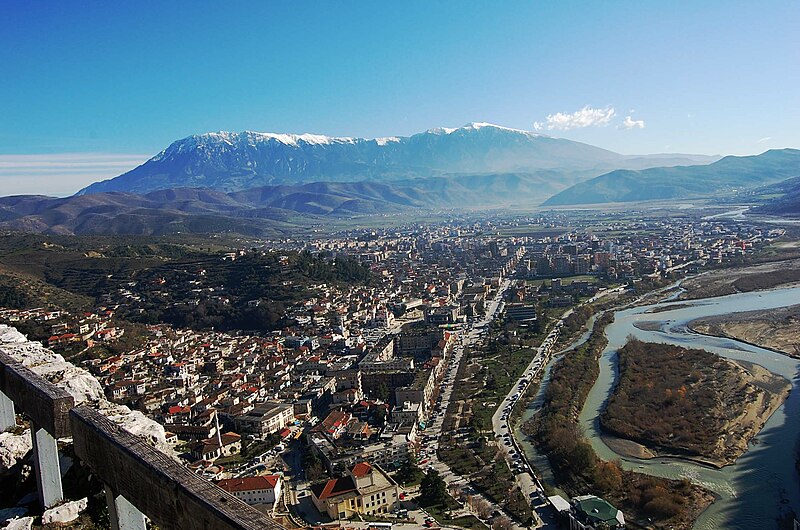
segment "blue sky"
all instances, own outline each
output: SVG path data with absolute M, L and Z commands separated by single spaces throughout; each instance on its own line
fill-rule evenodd
M 482 121 L 549 134 L 582 141 L 624 153 L 686 152 L 714 154 L 751 154 L 777 147 L 800 147 L 800 1 L 468 2 L 302 2 L 4 2 L 0 3 L 0 184 L 6 193 L 70 193 L 89 181 L 115 176 L 188 134 L 217 130 L 287 132 L 370 137 L 411 134 L 431 128 Z

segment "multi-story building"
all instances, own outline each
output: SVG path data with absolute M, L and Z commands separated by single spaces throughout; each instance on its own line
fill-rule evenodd
M 257 405 L 251 410 L 245 414 L 235 417 L 234 421 L 236 428 L 239 432 L 264 436 L 280 431 L 288 425 L 294 420 L 294 408 L 292 404 L 272 402 L 269 402 Z
M 321 513 L 326 513 L 333 519 L 347 519 L 358 514 L 369 515 L 380 513 L 388 513 L 393 510 L 399 499 L 399 488 L 396 482 L 378 466 L 363 461 L 356 464 L 346 472 L 344 476 L 328 480 L 311 486 L 312 501 Z
M 566 527 L 570 530 L 598 530 L 602 529 L 613 530 L 625 529 L 625 520 L 622 512 L 603 499 L 592 495 L 587 495 L 573 498 L 570 502 L 560 496 L 549 497 L 551 504 L 555 507 Z

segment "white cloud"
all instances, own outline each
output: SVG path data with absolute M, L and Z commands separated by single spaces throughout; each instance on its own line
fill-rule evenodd
M 148 155 L 98 153 L 60 153 L 56 154 L 44 154 L 24 155 L 0 154 L 0 196 L 24 194 L 40 194 L 60 196 L 72 195 L 81 188 L 96 181 L 111 178 L 134 168 L 148 159 Z
M 758 144 L 764 143 L 769 141 L 773 138 L 771 137 L 764 137 L 758 140 L 757 141 Z
M 635 128 L 641 129 L 645 128 L 645 124 L 644 120 L 633 120 L 631 116 L 626 116 L 623 122 L 619 127 L 619 129 L 623 129 L 627 130 L 632 129 L 637 129 Z
M 566 130 L 598 126 L 607 126 L 615 114 L 615 109 L 609 106 L 603 109 L 594 108 L 588 105 L 573 113 L 559 113 L 548 115 L 545 122 L 535 122 L 533 127 L 537 130 Z

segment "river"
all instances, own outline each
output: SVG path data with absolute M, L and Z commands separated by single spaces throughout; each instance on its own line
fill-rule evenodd
M 600 374 L 589 395 L 579 419 L 598 456 L 604 459 L 620 459 L 624 468 L 668 478 L 687 477 L 715 492 L 719 499 L 697 519 L 694 529 L 730 529 L 774 528 L 777 517 L 789 506 L 800 515 L 800 479 L 795 468 L 795 446 L 800 436 L 800 392 L 796 391 L 800 381 L 800 361 L 735 340 L 699 335 L 688 330 L 686 323 L 697 318 L 794 305 L 800 298 L 800 288 L 787 288 L 768 291 L 736 294 L 722 297 L 672 303 L 665 302 L 616 312 L 614 323 L 605 330 L 609 343 L 600 360 Z M 685 347 L 706 349 L 727 358 L 754 362 L 791 381 L 794 388 L 785 403 L 772 416 L 744 455 L 734 464 L 721 469 L 716 469 L 679 459 L 661 458 L 646 460 L 622 457 L 611 450 L 600 437 L 598 417 L 617 378 L 616 352 L 625 342 L 629 334 L 643 341 L 669 343 Z M 543 465 L 530 443 L 524 441 L 525 451 L 539 466 Z M 637 328 L 634 323 L 657 322 L 658 326 L 647 326 L 657 331 L 647 331 Z M 647 314 L 650 309 L 671 306 L 676 309 Z M 522 416 L 527 419 L 533 412 L 533 405 Z

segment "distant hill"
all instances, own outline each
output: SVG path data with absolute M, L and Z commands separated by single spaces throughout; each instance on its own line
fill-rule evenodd
M 125 234 L 158 235 L 180 232 L 195 233 L 232 232 L 248 235 L 265 235 L 296 224 L 306 224 L 319 216 L 332 215 L 345 216 L 378 212 L 384 213 L 406 209 L 434 206 L 437 200 L 413 187 L 368 183 L 328 183 L 320 182 L 300 185 L 270 186 L 229 193 L 214 190 L 185 188 L 154 191 L 144 195 L 127 192 L 109 192 L 61 198 L 38 196 L 17 196 L 0 198 L 0 227 L 31 232 L 58 234 Z
M 52 234 L 122 234 L 159 235 L 175 233 L 200 233 L 229 232 L 247 235 L 267 235 L 322 220 L 330 216 L 344 218 L 361 215 L 395 213 L 403 211 L 464 208 L 484 209 L 504 203 L 535 204 L 560 189 L 555 183 L 566 178 L 557 171 L 546 171 L 539 175 L 519 174 L 497 174 L 411 179 L 389 183 L 363 182 L 317 182 L 302 184 L 269 186 L 229 192 L 200 188 L 163 189 L 143 194 L 127 192 L 106 192 L 59 198 L 40 196 L 16 196 L 0 198 L 0 228 Z
M 711 162 L 717 158 L 700 155 L 666 155 L 626 156 L 582 143 L 484 123 L 472 123 L 460 128 L 438 128 L 410 136 L 371 139 L 253 132 L 223 132 L 194 135 L 177 141 L 143 164 L 113 179 L 95 183 L 79 191 L 80 195 L 115 191 L 145 193 L 161 189 L 188 188 L 205 188 L 228 192 L 273 185 L 296 184 L 312 182 L 388 182 L 422 178 L 484 175 L 525 174 L 538 181 L 549 178 L 556 191 L 579 181 L 618 168 L 640 169 L 648 167 Z
M 577 184 L 555 195 L 542 204 L 547 206 L 639 201 L 701 197 L 772 183 L 800 175 L 800 150 L 795 149 L 769 150 L 759 155 L 742 157 L 728 156 L 708 165 L 661 167 L 639 170 L 617 170 Z
M 761 194 L 778 195 L 766 199 L 764 204 L 751 209 L 751 212 L 772 215 L 776 215 L 796 217 L 800 217 L 800 177 L 796 177 L 763 188 L 757 191 Z

